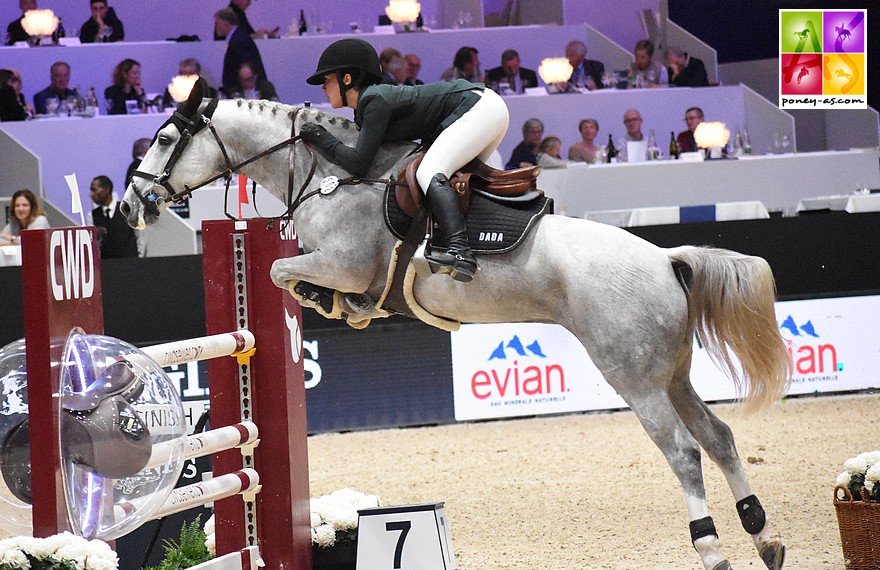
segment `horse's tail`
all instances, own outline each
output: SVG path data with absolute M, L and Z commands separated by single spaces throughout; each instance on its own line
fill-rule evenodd
M 688 296 L 690 330 L 695 329 L 713 361 L 732 378 L 740 397 L 744 397 L 745 410 L 750 411 L 767 407 L 783 396 L 790 382 L 792 371 L 791 357 L 780 334 L 776 319 L 774 304 L 776 295 L 775 282 L 769 264 L 762 258 L 716 248 L 685 246 L 667 250 L 668 255 L 673 263 L 686 265 L 692 272 L 691 276 L 683 275 L 683 284 Z M 733 362 L 731 350 L 741 364 L 741 374 Z

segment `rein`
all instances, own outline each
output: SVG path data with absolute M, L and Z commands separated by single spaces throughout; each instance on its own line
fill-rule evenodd
M 218 103 L 218 99 L 212 99 L 197 110 L 193 120 L 176 111 L 169 121 L 176 125 L 181 135 L 161 174 L 157 175 L 136 170 L 132 174 L 132 189 L 148 213 L 158 217 L 159 208 L 166 201 L 154 192 L 145 195 L 134 182 L 135 177 L 143 178 L 163 187 L 169 194 L 168 201 L 176 204 L 181 202 L 196 190 L 208 185 L 221 178 L 226 179 L 226 193 L 228 193 L 233 174 L 251 163 L 288 146 L 290 147 L 288 179 L 288 208 L 282 218 L 291 214 L 311 193 L 304 195 L 317 167 L 317 157 L 315 151 L 308 145 L 304 145 L 310 155 L 311 163 L 308 175 L 294 197 L 296 144 L 302 137 L 296 134 L 296 117 L 301 109 L 297 108 L 292 114 L 291 136 L 280 142 L 237 164 L 233 164 L 226 149 L 213 124 L 212 117 Z M 192 186 L 184 184 L 184 191 L 177 191 L 169 182 L 171 172 L 195 134 L 207 125 L 221 151 L 225 164 L 225 169 L 218 174 L 210 176 Z M 233 218 L 227 212 L 227 217 Z M 185 125 L 182 129 L 181 123 Z

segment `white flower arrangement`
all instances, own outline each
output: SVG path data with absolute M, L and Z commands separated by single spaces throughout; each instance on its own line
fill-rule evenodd
M 353 532 L 358 526 L 358 510 L 373 507 L 382 506 L 380 499 L 374 495 L 368 495 L 348 488 L 344 488 L 310 501 L 312 543 L 324 548 L 334 545 L 338 539 L 347 538 L 354 539 Z
M 203 529 L 206 535 L 205 546 L 212 556 L 216 556 L 215 520 L 213 513 L 206 522 Z
M 87 540 L 67 532 L 63 532 L 46 538 L 36 538 L 21 536 L 0 540 L 0 570 L 39 570 L 45 568 L 64 570 L 118 570 L 118 556 L 105 542 L 98 540 Z
M 855 457 L 849 459 L 844 462 L 844 471 L 837 476 L 836 484 L 848 487 L 854 500 L 861 500 L 861 487 L 866 487 L 870 501 L 880 501 L 880 464 L 880 450 L 876 451 L 861 453 Z

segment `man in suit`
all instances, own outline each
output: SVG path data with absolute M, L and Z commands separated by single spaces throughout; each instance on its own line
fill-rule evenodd
M 215 31 L 227 41 L 227 49 L 224 58 L 222 77 L 222 90 L 227 97 L 231 97 L 236 92 L 238 85 L 238 72 L 243 63 L 250 63 L 258 76 L 268 79 L 261 56 L 255 42 L 243 28 L 239 27 L 236 14 L 229 8 L 225 8 L 215 13 Z
M 6 45 L 12 45 L 17 42 L 22 41 L 28 41 L 30 36 L 23 30 L 22 21 L 26 12 L 37 9 L 37 4 L 36 0 L 19 0 L 19 6 L 22 12 L 22 16 L 8 25 L 7 30 L 7 41 Z
M 90 212 L 91 222 L 97 229 L 100 245 L 101 259 L 144 256 L 144 245 L 140 231 L 134 229 L 129 226 L 124 215 L 120 212 L 119 203 L 113 195 L 113 184 L 109 177 L 100 174 L 92 180 L 90 187 L 91 200 L 98 206 Z
M 675 47 L 669 47 L 666 52 L 666 58 L 668 69 L 669 84 L 673 86 L 688 87 L 704 87 L 709 85 L 705 64 L 699 59 L 688 54 L 679 48 Z
M 565 51 L 565 55 L 569 62 L 573 66 L 573 71 L 568 83 L 573 87 L 579 88 L 584 87 L 590 91 L 603 88 L 602 78 L 604 73 L 604 66 L 601 62 L 594 60 L 586 59 L 587 51 L 586 45 L 581 40 L 573 40 L 567 44 Z
M 694 132 L 699 124 L 704 121 L 704 114 L 701 108 L 697 107 L 690 107 L 685 114 L 685 121 L 687 129 L 677 135 L 676 141 L 680 152 L 694 152 L 699 150 L 695 141 Z
M 518 52 L 513 49 L 508 49 L 503 52 L 501 58 L 501 66 L 489 70 L 486 75 L 486 83 L 490 85 L 503 83 L 507 83 L 511 91 L 521 94 L 528 88 L 538 86 L 537 73 L 533 70 L 520 67 L 520 58 Z

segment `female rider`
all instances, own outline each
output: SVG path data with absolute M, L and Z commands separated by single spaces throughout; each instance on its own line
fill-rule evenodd
M 461 282 L 471 282 L 477 269 L 476 260 L 469 246 L 464 219 L 457 194 L 448 182 L 451 175 L 475 157 L 485 161 L 500 143 L 506 132 L 509 120 L 507 107 L 499 95 L 481 85 L 459 79 L 451 82 L 412 86 L 380 84 L 382 76 L 377 53 L 371 45 L 360 39 L 342 39 L 328 46 L 319 59 L 315 73 L 306 80 L 309 84 L 320 85 L 333 108 L 352 107 L 360 133 L 355 147 L 346 146 L 318 124 L 305 123 L 300 133 L 304 140 L 314 145 L 332 160 L 356 176 L 366 176 L 383 141 L 418 140 L 428 149 L 416 173 L 419 184 L 425 191 L 427 204 L 440 228 L 440 235 L 426 256 L 435 272 L 444 273 Z

